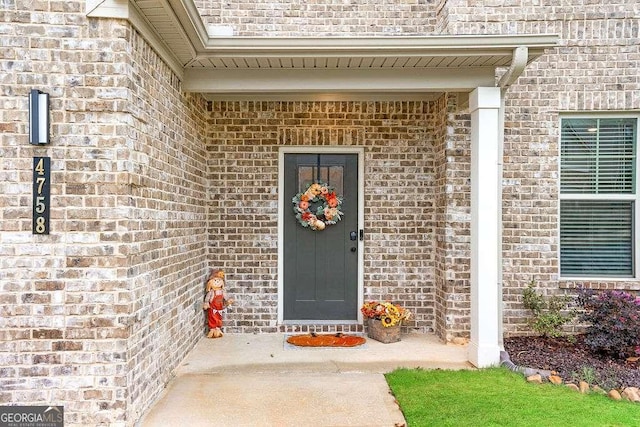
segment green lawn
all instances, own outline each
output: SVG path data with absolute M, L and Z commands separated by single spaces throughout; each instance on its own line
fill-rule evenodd
M 551 426 L 555 427 L 568 426 L 640 426 L 640 404 L 623 401 L 615 402 L 604 396 L 593 393 L 584 395 L 564 387 L 550 384 L 539 385 L 527 383 L 522 375 L 500 368 L 477 370 L 419 370 L 400 369 L 386 375 L 387 381 L 403 412 L 409 427 L 434 426 L 527 426 Z

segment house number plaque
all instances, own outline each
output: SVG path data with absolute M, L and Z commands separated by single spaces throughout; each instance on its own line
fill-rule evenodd
M 33 234 L 49 234 L 50 204 L 50 157 L 33 157 Z

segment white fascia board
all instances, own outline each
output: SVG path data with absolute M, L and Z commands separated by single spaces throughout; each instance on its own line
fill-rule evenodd
M 90 17 L 111 18 L 118 18 L 127 19 L 129 15 L 129 0 L 86 0 L 85 7 L 86 15 Z
M 184 79 L 184 65 L 178 60 L 174 54 L 158 36 L 157 32 L 153 30 L 153 29 L 145 18 L 136 7 L 132 7 L 129 20 L 134 27 L 168 65 L 181 81 Z
M 557 46 L 558 35 L 458 35 L 454 36 L 373 37 L 210 37 L 201 52 L 202 56 L 215 55 L 283 55 L 289 56 L 298 54 L 311 55 L 329 55 L 334 56 L 338 54 L 353 55 L 389 55 L 410 54 L 415 55 L 452 54 L 450 53 L 477 55 L 482 53 L 493 55 L 502 53 L 511 56 L 514 48 L 526 45 L 533 55 L 540 55 L 545 49 Z
M 163 0 L 163 4 L 168 5 L 179 22 L 182 29 L 188 35 L 191 42 L 198 51 L 202 50 L 206 45 L 210 37 L 200 14 L 193 0 Z
M 556 47 L 559 39 L 558 35 L 540 35 L 536 34 L 522 35 L 440 35 L 397 37 L 355 37 L 351 36 L 307 37 L 213 37 L 208 34 L 203 21 L 193 0 L 159 0 L 164 4 L 168 4 L 189 37 L 199 57 L 225 53 L 253 56 L 260 52 L 290 55 L 294 52 L 299 51 L 305 54 L 324 51 L 329 55 L 335 55 L 340 52 L 346 53 L 360 51 L 368 55 L 375 51 L 382 55 L 397 55 L 399 51 L 414 51 L 417 55 L 422 52 L 431 53 L 438 50 L 455 51 L 461 54 L 467 51 L 471 54 L 487 49 L 495 54 L 497 50 L 504 49 L 506 54 L 510 54 L 517 46 L 528 46 L 530 53 L 530 61 L 543 53 L 545 48 Z
M 128 0 L 87 0 L 86 5 L 86 12 L 87 16 L 97 18 L 107 18 L 124 19 L 128 21 L 142 36 L 168 65 L 177 76 L 182 80 L 184 72 L 184 66 L 160 38 L 157 33 L 151 26 L 145 17 L 133 3 Z
M 493 67 L 484 67 L 480 68 L 436 69 L 257 69 L 186 69 L 182 87 L 188 92 L 231 93 L 237 94 L 257 92 L 266 93 L 281 93 L 346 92 L 359 93 L 376 92 L 380 93 L 389 92 L 437 92 L 442 91 L 467 92 L 479 86 L 491 86 L 495 84 L 495 76 Z

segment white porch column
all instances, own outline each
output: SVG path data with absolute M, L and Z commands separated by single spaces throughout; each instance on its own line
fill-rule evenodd
M 471 341 L 469 347 L 469 361 L 477 367 L 485 367 L 498 364 L 500 351 L 500 316 L 499 312 L 501 308 L 499 291 L 500 265 L 499 225 L 501 212 L 500 199 L 500 156 L 501 97 L 500 87 L 478 87 L 471 93 L 469 102 L 471 113 L 471 272 Z

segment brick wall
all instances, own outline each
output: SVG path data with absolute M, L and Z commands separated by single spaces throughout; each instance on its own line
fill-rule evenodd
M 183 94 L 179 79 L 136 32 L 129 31 L 129 45 L 132 52 L 130 74 L 130 115 L 126 146 L 118 150 L 128 169 L 126 180 L 127 195 L 119 200 L 119 206 L 125 215 L 119 223 L 124 232 L 118 239 L 123 242 L 127 257 L 126 277 L 129 285 L 129 342 L 127 358 L 127 389 L 131 403 L 128 414 L 134 422 L 164 388 L 171 377 L 172 371 L 201 337 L 204 329 L 204 317 L 201 304 L 204 293 L 204 281 L 208 273 L 207 244 L 207 196 L 210 190 L 207 180 L 205 138 L 207 104 L 200 95 Z
M 507 93 L 506 102 L 503 194 L 503 250 L 504 314 L 505 331 L 509 334 L 529 332 L 521 302 L 522 292 L 532 278 L 548 294 L 579 284 L 558 279 L 558 211 L 559 123 L 561 114 L 576 112 L 616 112 L 637 111 L 640 107 L 640 13 L 637 2 L 629 0 L 583 2 L 579 0 L 557 1 L 545 0 L 534 3 L 518 0 L 510 1 L 448 0 L 448 32 L 452 34 L 515 34 L 520 33 L 543 34 L 559 34 L 559 47 L 553 49 L 529 66 Z M 578 283 L 599 288 L 640 289 L 640 282 L 634 280 L 613 282 L 604 280 Z
M 435 188 L 436 194 L 436 223 L 435 252 L 436 267 L 435 276 L 436 291 L 435 295 L 436 333 L 447 342 L 457 336 L 468 336 L 470 331 L 470 200 L 470 144 L 469 139 L 470 115 L 459 111 L 459 102 L 456 95 L 442 95 L 435 109 L 437 124 L 434 128 L 436 132 L 434 151 L 436 176 Z
M 121 21 L 85 18 L 83 1 L 0 1 L 3 22 L 0 26 L 0 355 L 0 404 L 64 404 L 68 425 L 132 424 L 165 385 L 170 373 L 203 332 L 203 316 L 199 305 L 208 268 L 226 268 L 230 293 L 238 302 L 226 317 L 229 332 L 277 332 L 277 153 L 294 129 L 308 130 L 310 135 L 328 135 L 324 143 L 365 146 L 366 198 L 365 298 L 398 300 L 417 313 L 409 328 L 435 332 L 445 339 L 469 333 L 469 118 L 452 94 L 431 102 L 215 102 L 209 105 L 199 96 L 182 94 L 179 80 L 130 26 Z M 550 294 L 577 284 L 558 280 L 558 122 L 563 112 L 640 110 L 640 31 L 636 1 L 607 2 L 495 0 L 386 1 L 382 2 L 332 2 L 299 4 L 292 2 L 198 2 L 208 23 L 232 26 L 237 36 L 486 34 L 559 33 L 561 45 L 533 63 L 507 93 L 503 193 L 503 266 L 505 331 L 509 334 L 528 332 L 521 300 L 522 290 L 532 278 Z M 51 235 L 34 237 L 31 232 L 31 163 L 34 156 L 52 157 Z M 42 148 L 27 144 L 27 94 L 32 87 L 51 93 L 52 144 Z M 640 289 L 638 281 L 599 282 L 588 286 Z
M 434 255 L 436 184 L 433 148 L 435 127 L 443 124 L 437 120 L 439 103 L 415 102 L 213 102 L 210 121 L 211 131 L 208 146 L 212 188 L 210 204 L 210 242 L 212 263 L 227 270 L 228 292 L 238 302 L 225 319 L 228 330 L 240 332 L 277 332 L 277 236 L 278 148 L 283 145 L 360 145 L 365 147 L 365 299 L 389 299 L 400 302 L 417 314 L 409 327 L 431 332 L 434 328 Z M 284 137 L 291 128 L 302 129 L 294 134 L 308 137 Z M 316 137 L 324 133 L 337 136 Z
M 200 97 L 183 95 L 178 80 L 131 28 L 121 21 L 85 18 L 83 2 L 39 2 L 7 0 L 0 3 L 4 23 L 0 25 L 1 67 L 0 90 L 0 347 L 0 404 L 64 405 L 67 425 L 130 425 L 163 388 L 173 368 L 201 334 L 203 317 L 199 307 L 206 270 L 206 181 L 203 137 L 205 104 Z M 32 157 L 51 156 L 51 235 L 32 235 L 31 225 Z M 39 147 L 28 144 L 28 93 L 33 87 L 51 94 L 51 145 Z
M 434 6 L 431 1 L 421 0 L 378 0 L 374 1 L 338 0 L 309 1 L 303 2 L 291 0 L 243 0 L 234 2 L 213 0 L 195 0 L 196 5 L 206 23 L 231 28 L 235 36 L 364 36 L 423 35 L 433 33 L 436 25 L 436 14 Z
M 102 20 L 89 27 L 83 17 L 81 2 L 43 2 L 10 1 L 0 3 L 5 22 L 2 26 L 2 76 L 0 110 L 3 132 L 1 136 L 0 219 L 1 266 L 0 279 L 0 367 L 0 404 L 64 404 L 69 424 L 88 424 L 106 421 L 124 420 L 126 405 L 127 314 L 130 302 L 126 274 L 127 261 L 119 239 L 118 198 L 126 194 L 126 189 L 119 183 L 118 148 L 126 139 L 126 66 L 118 62 L 127 57 L 126 27 Z M 51 156 L 51 235 L 37 236 L 31 234 L 31 165 L 33 156 Z M 51 94 L 52 144 L 36 148 L 28 143 L 28 93 L 33 87 Z

